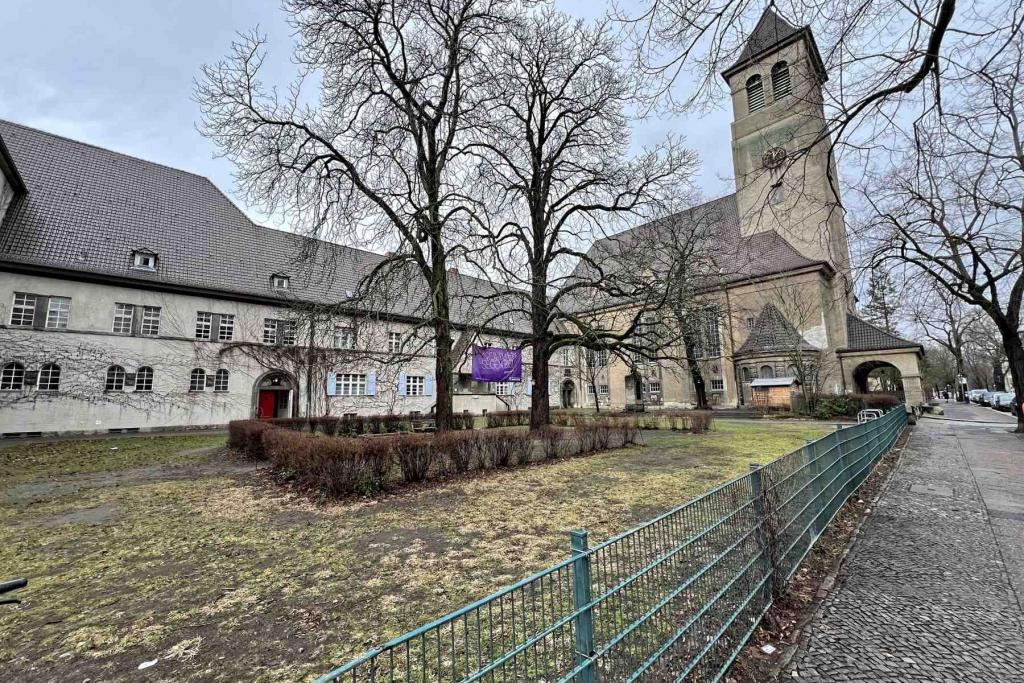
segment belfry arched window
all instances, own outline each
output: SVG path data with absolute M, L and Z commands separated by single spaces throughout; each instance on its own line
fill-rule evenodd
M 777 101 L 791 93 L 791 82 L 789 66 L 787 62 L 783 61 L 775 64 L 772 68 L 771 72 L 773 95 L 773 101 Z
M 763 108 L 765 104 L 763 85 L 762 80 L 760 75 L 753 75 L 746 81 L 746 88 L 748 104 L 748 111 L 752 113 Z

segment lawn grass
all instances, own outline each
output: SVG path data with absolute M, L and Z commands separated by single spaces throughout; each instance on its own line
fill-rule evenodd
M 595 543 L 666 510 L 749 468 L 749 463 L 771 460 L 828 429 L 813 423 L 719 422 L 716 431 L 705 435 L 644 432 L 649 445 L 397 491 L 380 499 L 322 505 L 275 487 L 265 476 L 207 454 L 210 436 L 121 439 L 14 446 L 0 452 L 0 577 L 29 576 L 22 609 L 0 608 L 0 667 L 20 681 L 67 679 L 118 680 L 301 680 L 322 672 L 375 645 L 568 556 L 568 530 L 585 527 Z M 147 465 L 193 463 L 190 478 L 155 477 Z M 104 467 L 121 471 L 115 486 L 94 479 Z M 139 662 L 160 658 L 147 672 L 136 671 Z M 63 486 L 69 479 L 83 484 L 75 489 Z

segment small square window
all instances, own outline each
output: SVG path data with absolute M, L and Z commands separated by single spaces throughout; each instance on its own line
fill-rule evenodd
M 273 275 L 271 278 L 273 290 L 288 290 L 290 286 L 290 277 L 283 275 Z
M 143 251 L 135 251 L 133 254 L 133 269 L 154 271 L 156 269 L 157 257 L 155 253 Z
M 340 326 L 336 326 L 334 333 L 334 347 L 337 349 L 349 350 L 355 348 L 355 331 L 350 327 Z
M 420 396 L 424 395 L 425 387 L 425 380 L 424 376 L 414 376 L 410 375 L 406 377 L 406 395 L 411 396 Z
M 747 331 L 751 331 L 754 329 L 756 321 L 755 317 L 751 316 L 748 316 L 745 321 Z
M 720 392 L 724 391 L 724 380 L 720 378 L 715 379 L 711 379 L 710 386 L 711 384 L 711 390 L 715 392 Z

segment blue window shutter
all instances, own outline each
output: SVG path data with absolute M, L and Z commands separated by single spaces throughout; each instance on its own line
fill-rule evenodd
M 432 375 L 426 374 L 424 379 L 424 396 L 432 396 L 433 392 L 433 379 Z
M 376 373 L 369 373 L 367 377 L 367 390 L 366 388 L 367 395 L 374 396 L 376 395 L 376 391 L 377 377 Z
M 406 373 L 399 373 L 398 384 L 398 394 L 401 396 L 407 396 L 406 385 Z
M 335 396 L 337 393 L 337 374 L 334 372 L 328 372 L 327 374 L 326 391 L 328 396 Z
M 532 395 L 533 383 L 532 379 L 528 379 L 527 382 L 526 389 L 526 393 L 527 397 Z

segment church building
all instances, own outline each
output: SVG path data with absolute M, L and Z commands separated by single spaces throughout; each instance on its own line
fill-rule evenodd
M 684 235 L 696 225 L 708 225 L 712 231 L 720 274 L 699 292 L 708 312 L 698 349 L 701 373 L 711 405 L 734 407 L 756 405 L 757 398 L 750 385 L 789 376 L 812 381 L 822 393 L 863 393 L 879 387 L 874 377 L 882 368 L 902 381 L 894 389 L 911 405 L 923 402 L 920 365 L 923 347 L 869 323 L 857 315 L 843 208 L 838 198 L 839 183 L 824 114 L 822 84 L 828 79 L 810 27 L 793 27 L 769 8 L 765 11 L 735 63 L 721 74 L 731 91 L 733 118 L 731 129 L 736 191 L 653 224 L 645 225 L 596 243 L 590 252 L 612 250 L 660 231 L 675 230 Z M 576 376 L 564 378 L 561 393 L 564 404 L 611 406 L 692 406 L 695 402 L 693 380 L 685 363 L 653 362 L 637 357 L 627 360 L 599 353 L 586 355 Z

